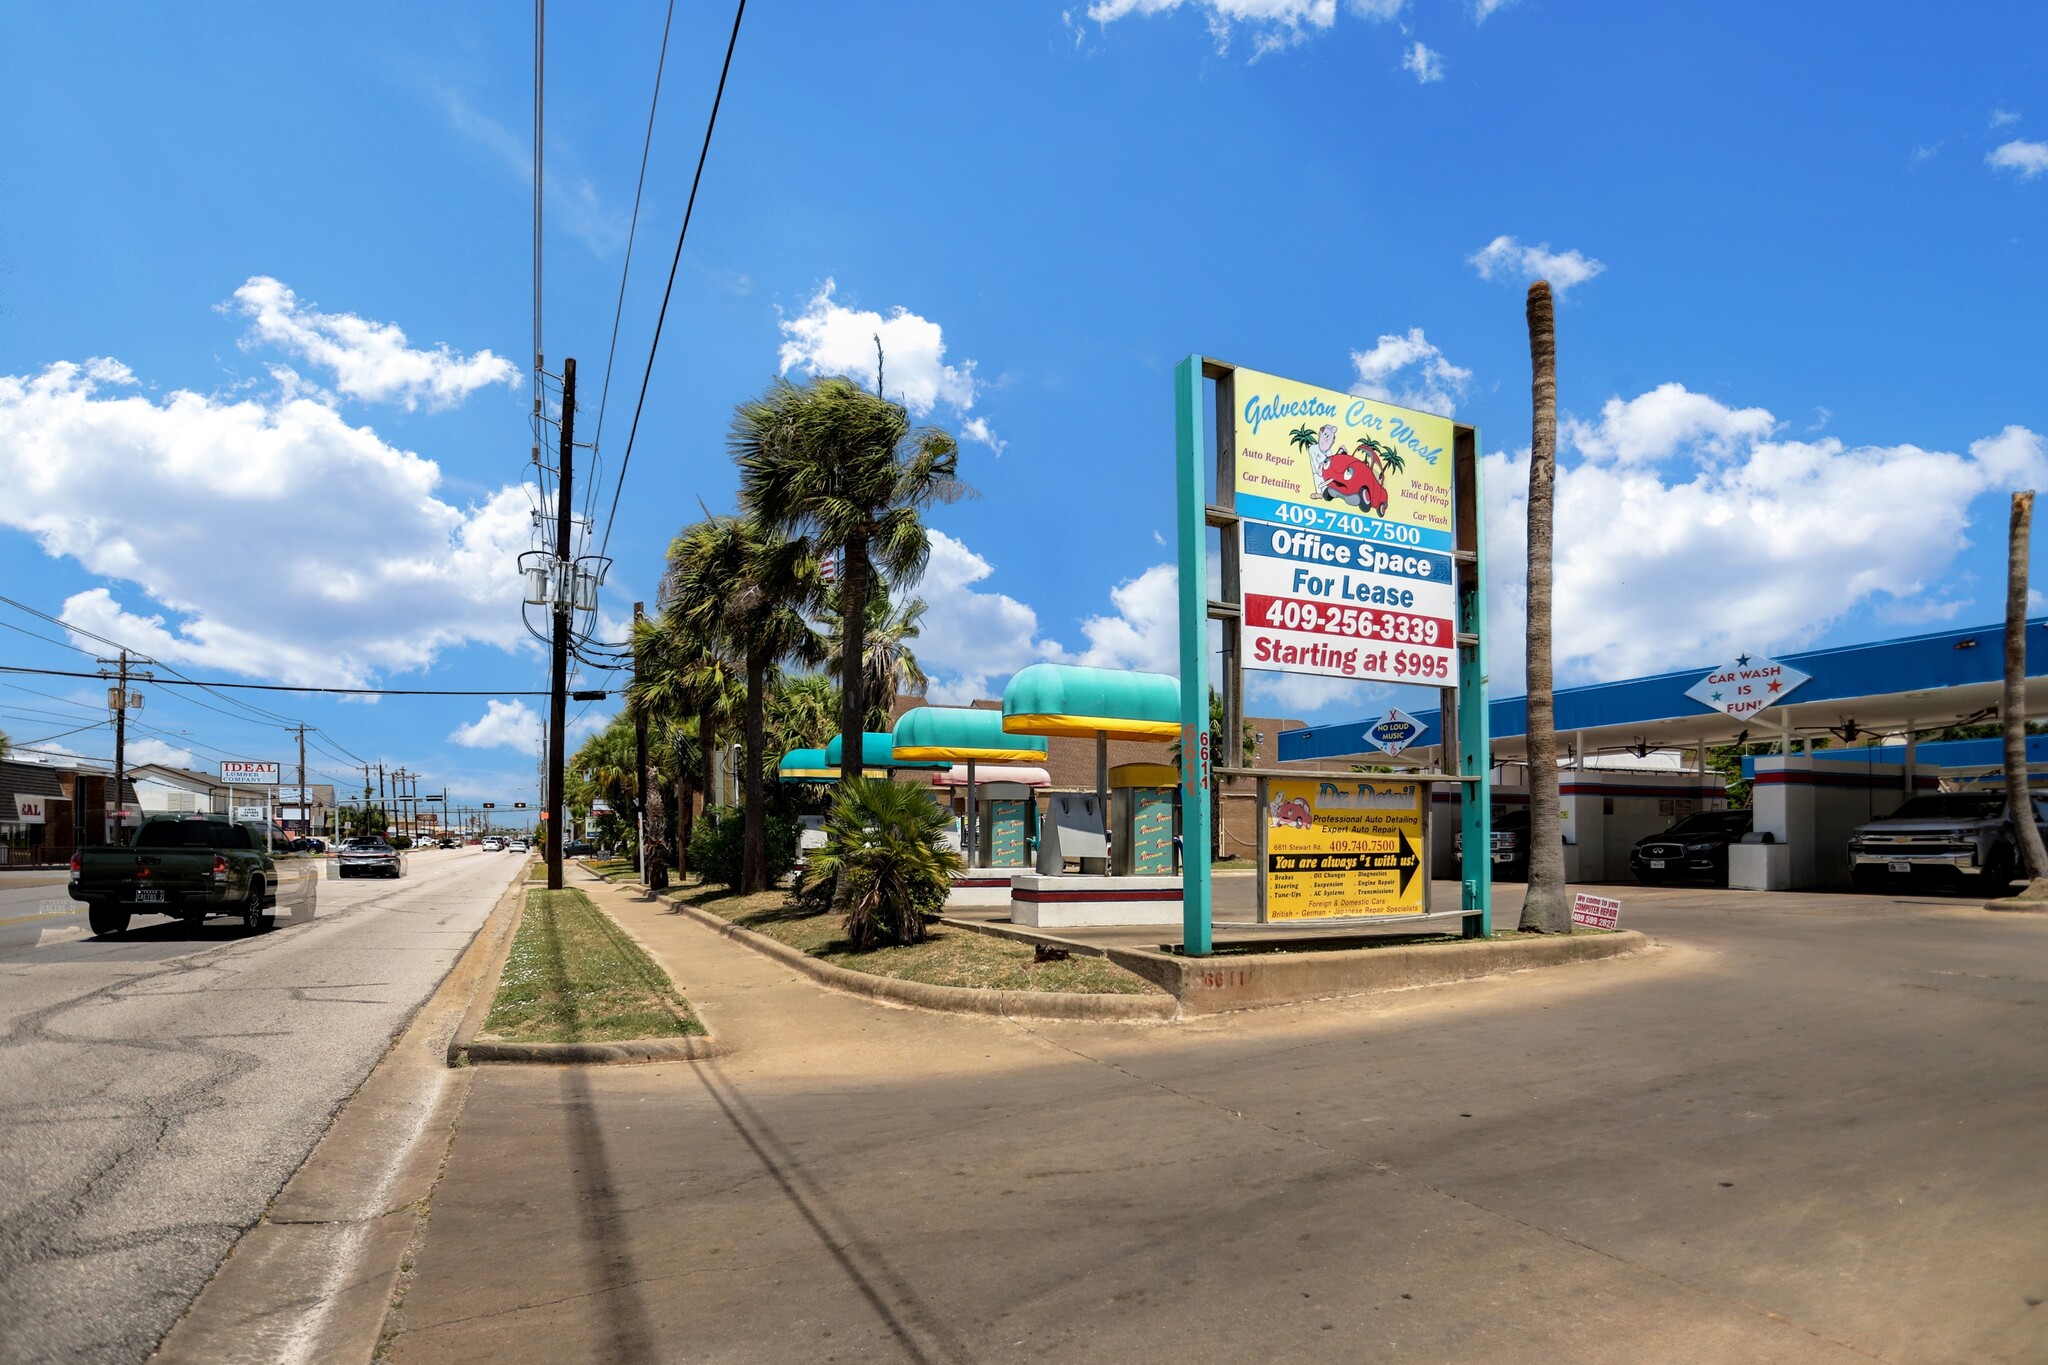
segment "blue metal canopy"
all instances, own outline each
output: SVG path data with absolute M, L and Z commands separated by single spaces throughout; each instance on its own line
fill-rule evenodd
M 1929 729 L 1997 704 L 2003 673 L 2003 623 L 1983 627 L 1774 656 L 1778 661 L 1811 676 L 1782 703 L 1744 721 L 1725 716 L 1685 696 L 1686 691 L 1725 660 L 1651 677 L 1557 690 L 1555 729 L 1560 734 L 1595 734 L 1615 744 L 1638 738 L 1654 747 L 1679 747 L 1701 742 L 1724 743 L 1746 729 L 1758 740 L 1774 737 L 1782 723 L 1804 730 L 1835 725 L 1852 716 L 1868 731 L 1910 722 Z M 1378 716 L 1280 733 L 1280 761 L 1316 760 L 1376 752 L 1364 735 Z M 1527 732 L 1527 698 L 1521 696 L 1491 700 L 1489 708 L 1493 741 L 1519 741 Z M 2028 620 L 2027 673 L 2029 680 L 2048 678 L 2048 616 Z M 1414 710 L 1413 717 L 1441 737 L 1441 716 L 1437 710 Z

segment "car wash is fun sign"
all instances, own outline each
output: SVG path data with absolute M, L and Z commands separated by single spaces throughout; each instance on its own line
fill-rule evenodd
M 1248 668 L 1395 683 L 1456 687 L 1456 592 L 1452 568 L 1452 424 L 1448 419 L 1240 368 L 1235 373 L 1235 509 L 1239 515 L 1244 665 Z

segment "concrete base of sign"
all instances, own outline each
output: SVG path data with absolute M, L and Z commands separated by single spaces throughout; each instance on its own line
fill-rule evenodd
M 947 902 L 947 909 L 970 907 L 985 908 L 1006 906 L 1011 903 L 1012 882 L 1018 870 L 1002 868 L 970 868 L 954 874 Z
M 1766 844 L 1734 844 L 1729 849 L 1729 889 L 1778 891 L 1791 889 L 1791 846 L 1783 843 Z
M 1182 883 L 1178 876 L 1135 876 L 1113 877 L 1021 873 L 1012 878 L 1011 922 L 1036 927 L 1140 925 L 1181 925 L 1183 916 Z

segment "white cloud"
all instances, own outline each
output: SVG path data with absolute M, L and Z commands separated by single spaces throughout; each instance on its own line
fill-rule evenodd
M 2021 117 L 2018 113 L 2002 108 L 1996 108 L 1990 113 L 1988 126 L 1993 129 L 2010 125 L 2019 122 Z
M 1913 148 L 1909 156 L 1909 166 L 1916 168 L 1930 160 L 1938 154 L 1944 144 L 1940 139 L 1931 144 L 1918 145 Z
M 478 641 L 510 649 L 524 643 L 513 557 L 529 546 L 529 492 L 503 487 L 479 505 L 456 507 L 435 496 L 441 473 L 433 462 L 385 443 L 371 428 L 351 426 L 321 402 L 289 397 L 229 401 L 181 390 L 156 401 L 136 393 L 108 393 L 134 381 L 124 365 L 58 362 L 36 375 L 0 377 L 0 526 L 30 533 L 52 557 L 71 557 L 93 574 L 134 584 L 157 605 L 128 609 L 106 585 L 76 594 L 63 605 L 66 621 L 122 639 L 164 660 L 301 683 L 362 684 L 378 671 L 423 668 L 447 647 Z M 114 488 L 136 515 L 108 515 L 108 497 Z
M 362 401 L 395 401 L 412 411 L 423 401 L 431 408 L 453 407 L 481 387 L 501 383 L 516 385 L 522 376 L 518 366 L 486 349 L 464 357 L 443 343 L 430 350 L 412 348 L 398 325 L 367 320 L 350 313 L 328 313 L 300 301 L 293 291 L 274 278 L 254 275 L 233 294 L 237 310 L 252 322 L 249 343 L 260 341 L 285 349 L 332 373 L 339 393 Z M 271 370 L 289 396 L 297 393 L 298 375 L 285 367 Z
M 1416 326 L 1405 335 L 1382 334 L 1371 351 L 1352 351 L 1351 359 L 1358 376 L 1351 393 L 1450 417 L 1469 386 L 1473 371 L 1450 363 L 1437 346 L 1428 341 L 1422 329 Z
M 1235 25 L 1245 25 L 1252 33 L 1251 61 L 1299 44 L 1335 25 L 1338 11 L 1337 0 L 1094 0 L 1087 9 L 1087 17 L 1102 26 L 1131 15 L 1147 17 L 1190 8 L 1200 13 L 1219 55 L 1228 52 Z M 1345 8 L 1358 18 L 1380 23 L 1395 18 L 1403 8 L 1407 0 L 1347 0 Z M 1072 26 L 1068 11 L 1063 13 L 1062 20 Z
M 447 737 L 452 743 L 469 748 L 509 747 L 524 752 L 537 752 L 543 737 L 542 718 L 521 700 L 503 702 L 494 699 L 487 702 L 485 714 L 477 720 L 460 726 Z
M 900 399 L 913 415 L 922 419 L 940 402 L 962 413 L 972 406 L 978 389 L 972 360 L 956 366 L 944 364 L 945 346 L 940 325 L 899 306 L 886 317 L 876 311 L 850 309 L 834 300 L 836 282 L 829 277 L 801 313 L 778 324 L 785 338 L 779 349 L 780 370 L 786 374 L 793 368 L 807 375 L 838 374 L 872 386 L 876 378 L 878 337 L 883 351 L 883 377 L 888 395 Z
M 1444 76 L 1444 67 L 1441 53 L 1431 49 L 1421 42 L 1416 40 L 1406 52 L 1401 63 L 1402 69 L 1412 73 L 1419 83 L 1425 84 L 1442 80 Z
M 1086 617 L 1080 627 L 1089 644 L 1073 661 L 1086 666 L 1130 669 L 1179 675 L 1178 571 L 1174 564 L 1158 564 L 1119 584 L 1110 594 L 1115 614 Z
M 1507 7 L 1514 0 L 1473 0 L 1474 24 L 1482 23 L 1491 15 L 1499 10 Z
M 1585 257 L 1576 249 L 1558 253 L 1551 252 L 1547 243 L 1524 247 L 1512 236 L 1502 234 L 1468 258 L 1483 279 L 1530 280 L 1547 279 L 1559 296 L 1575 285 L 1588 281 L 1605 269 L 1603 262 Z
M 989 447 L 997 458 L 1001 457 L 1007 446 L 1007 441 L 998 437 L 989 426 L 985 418 L 977 416 L 969 419 L 960 426 L 959 435 L 963 438 L 983 444 Z
M 931 681 L 928 697 L 936 705 L 964 705 L 978 698 L 997 695 L 1008 676 L 1031 662 L 1062 657 L 1058 644 L 1038 638 L 1038 616 L 1031 607 L 1006 594 L 974 590 L 995 571 L 989 561 L 949 534 L 935 529 L 929 532 L 931 551 L 925 574 L 912 591 L 928 603 L 914 651 Z
M 1680 383 L 1668 382 L 1633 399 L 1609 398 L 1596 424 L 1568 418 L 1561 425 L 1561 436 L 1591 460 L 1634 464 L 1660 461 L 1683 449 L 1696 458 L 1719 460 L 1770 435 L 1778 425 L 1772 414 L 1761 408 L 1731 409 L 1708 396 L 1689 391 Z
M 131 735 L 126 744 L 125 761 L 130 766 L 153 764 L 197 771 L 202 766 L 190 750 L 151 737 L 135 738 Z
M 2000 146 L 1986 156 L 1986 162 L 1995 168 L 2013 170 L 2021 181 L 2027 181 L 2048 171 L 2048 143 L 2016 139 Z
M 1348 717 L 1362 717 L 1371 709 L 1384 706 L 1393 691 L 1384 685 L 1341 678 L 1247 670 L 1245 674 L 1248 707 L 1262 707 L 1285 718 L 1307 718 L 1327 708 L 1341 708 L 1338 713 Z
M 1769 440 L 1778 423 L 1760 409 L 1733 410 L 1667 385 L 1629 402 L 1611 403 L 1598 426 L 1573 425 L 1567 440 L 1598 452 L 1558 470 L 1555 531 L 1554 660 L 1561 683 L 1621 678 L 1702 663 L 1741 649 L 1786 649 L 1804 644 L 1851 611 L 1867 606 L 1899 619 L 1945 619 L 1965 604 L 1948 574 L 1971 529 L 1971 500 L 2007 488 L 2037 486 L 2048 476 L 2048 441 L 2016 425 L 1972 445 L 1966 454 L 1930 451 L 1909 445 L 1850 447 L 1838 440 Z M 1528 454 L 1495 454 L 1485 457 L 1494 691 L 1516 693 L 1523 673 Z

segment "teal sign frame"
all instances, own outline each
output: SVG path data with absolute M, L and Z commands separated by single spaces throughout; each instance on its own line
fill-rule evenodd
M 1213 953 L 1212 883 L 1206 836 L 1217 777 L 1306 776 L 1313 772 L 1236 768 L 1243 730 L 1242 604 L 1235 547 L 1234 365 L 1192 354 L 1175 367 L 1175 381 L 1182 828 L 1186 831 L 1183 864 L 1183 953 L 1201 957 Z M 1485 549 L 1478 428 L 1454 423 L 1452 486 L 1454 543 L 1451 557 L 1457 592 L 1457 689 L 1443 688 L 1445 773 L 1412 773 L 1418 780 L 1459 785 L 1464 856 L 1459 910 L 1465 937 L 1490 937 L 1492 926 L 1490 733 L 1486 700 Z M 1225 763 L 1209 747 L 1209 621 L 1222 621 L 1226 648 L 1219 690 L 1224 698 L 1225 726 L 1215 742 Z M 1208 599 L 1208 531 L 1221 531 L 1221 600 Z M 1204 381 L 1215 382 L 1214 502 L 1210 498 L 1209 418 Z

